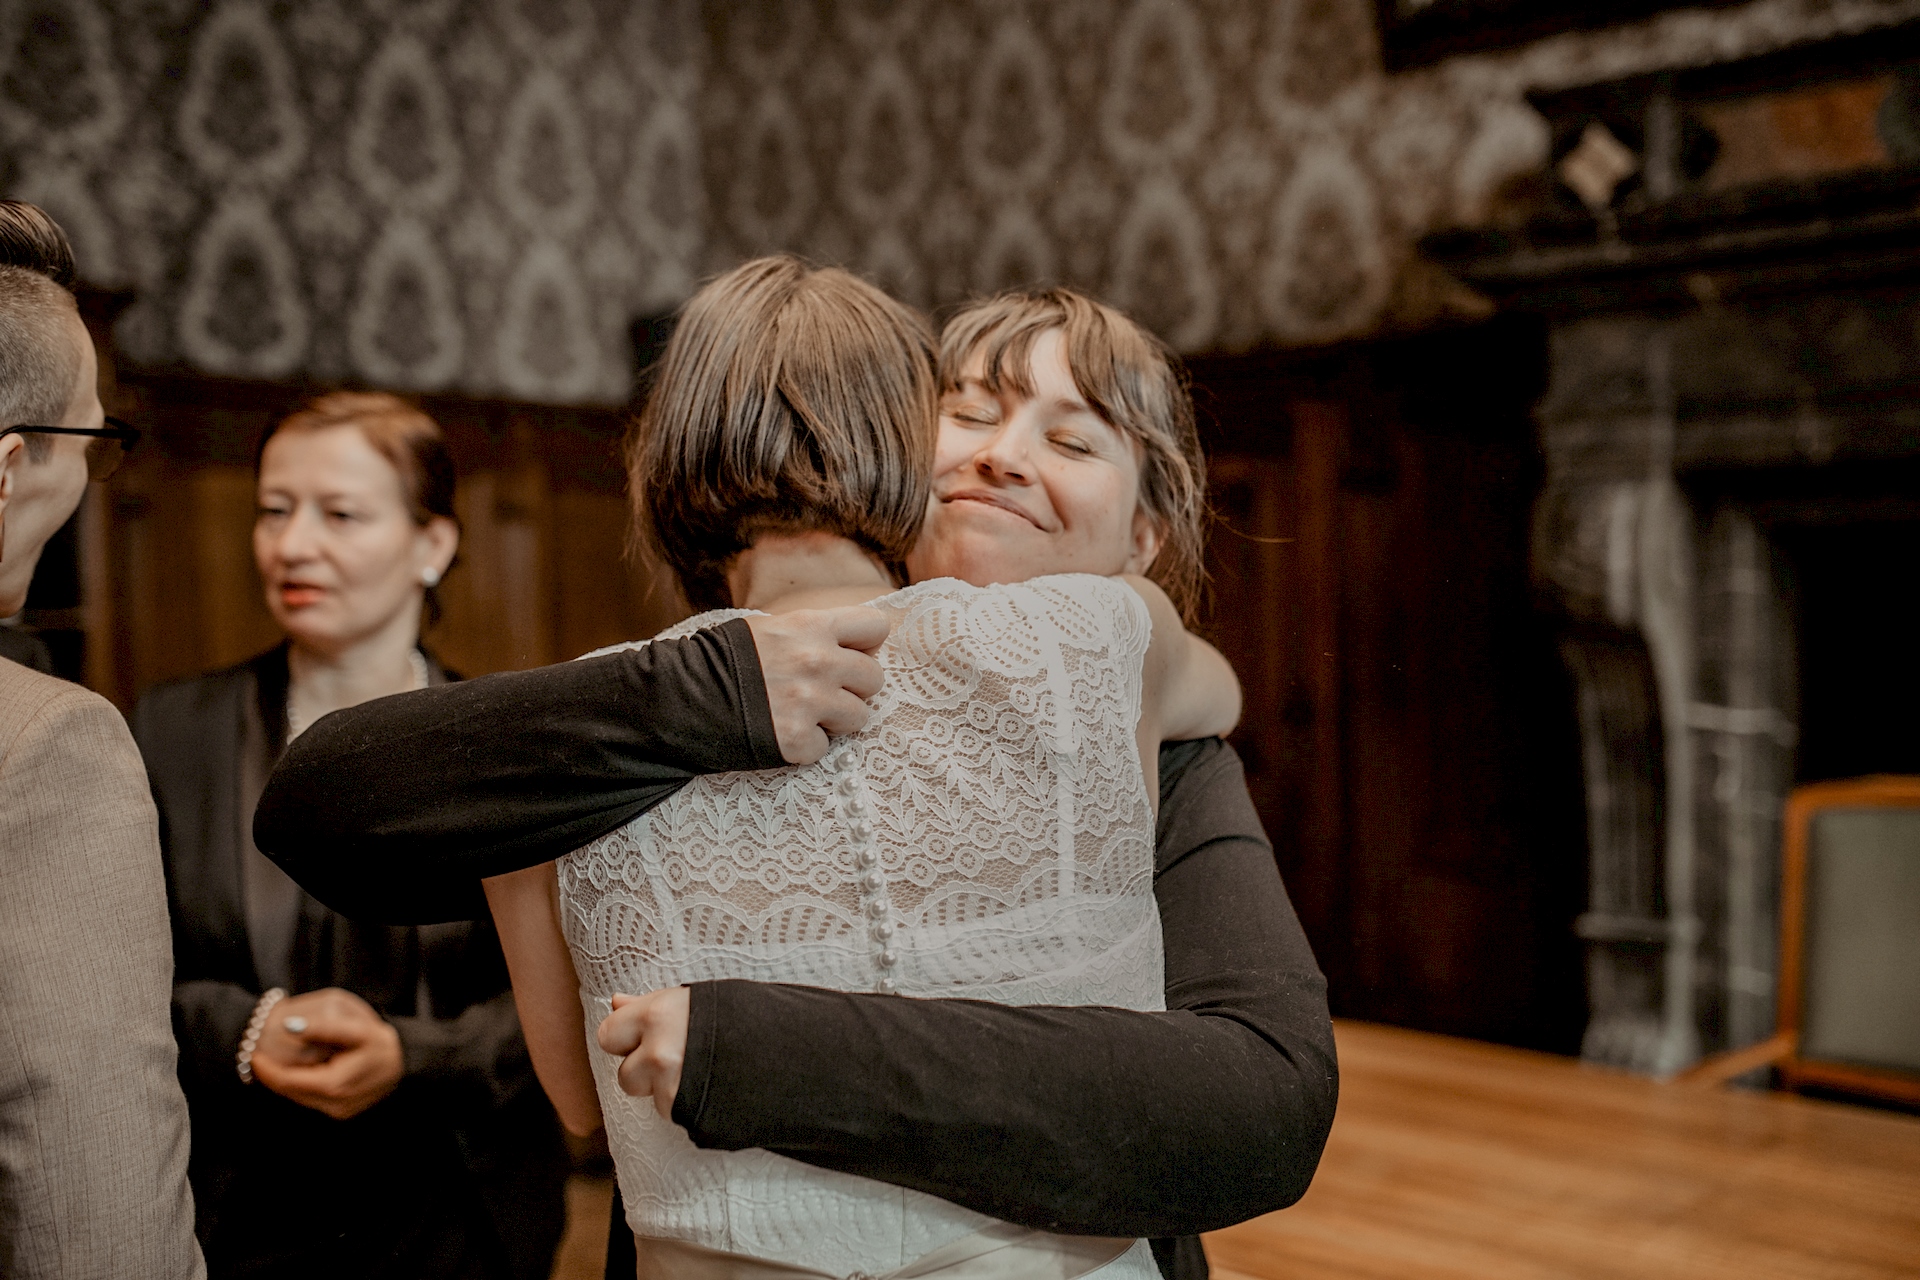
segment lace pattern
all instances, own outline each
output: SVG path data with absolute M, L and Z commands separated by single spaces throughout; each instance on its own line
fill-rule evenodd
M 894 625 L 879 655 L 888 680 L 868 725 L 811 766 L 700 778 L 651 812 L 560 861 L 562 923 L 574 953 L 590 1028 L 609 1012 L 611 995 L 700 980 L 742 978 L 921 996 L 963 996 L 1012 1004 L 1108 1005 L 1149 1011 L 1164 1008 L 1160 927 L 1152 892 L 1153 822 L 1135 737 L 1150 624 L 1141 599 L 1122 582 L 1069 574 L 989 589 L 939 579 L 873 601 Z M 682 1131 L 618 1089 L 609 1055 L 591 1054 L 631 1222 L 639 1232 L 839 1272 L 886 1272 L 990 1220 L 930 1196 L 756 1152 L 699 1152 Z M 677 637 L 745 613 L 735 609 L 697 616 L 661 634 Z

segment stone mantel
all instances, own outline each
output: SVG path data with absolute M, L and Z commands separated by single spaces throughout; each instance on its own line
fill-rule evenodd
M 1563 619 L 1562 648 L 1578 691 L 1588 815 L 1589 903 L 1578 927 L 1589 948 L 1587 1057 L 1656 1074 L 1675 1072 L 1705 1052 L 1756 1042 L 1773 1031 L 1780 807 L 1794 781 L 1799 689 L 1793 612 L 1775 534 L 1797 522 L 1831 518 L 1920 519 L 1920 274 L 1920 26 L 1740 64 L 1592 86 L 1534 100 L 1553 127 L 1556 166 L 1600 128 L 1602 157 L 1629 155 L 1633 171 L 1604 203 L 1584 204 L 1552 169 L 1499 224 L 1430 236 L 1423 251 L 1505 309 L 1544 315 L 1550 326 L 1547 389 L 1535 412 L 1547 470 L 1533 525 L 1532 568 L 1541 603 Z M 1731 128 L 1800 118 L 1854 130 L 1834 150 L 1879 156 L 1876 161 L 1729 183 L 1716 157 L 1770 155 Z M 1820 165 L 1782 145 L 1785 167 Z

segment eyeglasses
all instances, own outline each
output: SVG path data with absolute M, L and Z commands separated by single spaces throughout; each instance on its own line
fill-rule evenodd
M 90 481 L 103 481 L 110 477 L 137 445 L 142 435 L 140 430 L 119 419 L 108 416 L 102 428 L 73 428 L 33 425 L 18 425 L 0 429 L 0 438 L 13 434 L 75 435 L 93 437 L 86 449 L 89 477 Z

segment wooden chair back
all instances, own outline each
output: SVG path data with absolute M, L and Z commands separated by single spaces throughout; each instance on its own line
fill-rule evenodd
M 1788 1042 L 1789 1051 L 1778 1064 L 1786 1086 L 1816 1085 L 1920 1105 L 1920 777 L 1878 776 L 1797 787 L 1785 804 L 1777 1038 Z
M 1784 811 L 1777 1033 L 1766 1041 L 1713 1056 L 1674 1077 L 1682 1085 L 1714 1088 L 1764 1066 L 1777 1066 L 1785 1087 L 1818 1086 L 1920 1106 L 1920 777 L 1885 775 L 1804 785 L 1790 795 Z

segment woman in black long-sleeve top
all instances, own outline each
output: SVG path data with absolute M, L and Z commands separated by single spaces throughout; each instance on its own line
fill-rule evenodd
M 210 1275 L 545 1280 L 564 1221 L 565 1146 L 528 1060 L 497 939 L 489 922 L 394 927 L 338 914 L 306 894 L 251 844 L 254 805 L 285 743 L 326 712 L 382 694 L 445 683 L 450 677 L 417 647 L 422 603 L 455 554 L 452 467 L 433 422 L 390 396 L 327 396 L 285 422 L 263 443 L 254 547 L 271 608 L 290 640 L 243 665 L 148 692 L 132 716 L 159 809 L 174 933 L 174 1020 L 192 1125 L 191 1181 Z
M 1022 1009 L 960 1000 L 913 1000 L 747 981 L 692 984 L 688 1052 L 672 1117 L 703 1147 L 761 1147 L 796 1159 L 929 1192 L 1009 1222 L 1077 1233 L 1154 1237 L 1163 1272 L 1188 1280 L 1206 1273 L 1195 1236 L 1292 1203 L 1307 1189 L 1332 1120 L 1338 1080 L 1324 982 L 1288 901 L 1232 748 L 1215 740 L 1163 747 L 1155 888 L 1165 939 L 1167 1013 L 1087 1008 Z M 777 766 L 782 758 L 748 623 L 739 619 L 679 641 L 372 703 L 330 718 L 291 750 L 262 801 L 257 837 L 285 867 L 331 902 L 391 918 L 433 919 L 474 909 L 475 878 L 555 858 L 629 821 L 695 773 Z M 390 778 L 389 746 L 401 742 L 413 768 Z

